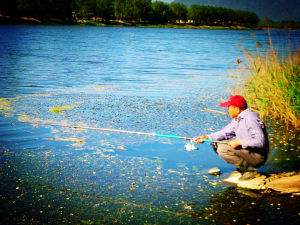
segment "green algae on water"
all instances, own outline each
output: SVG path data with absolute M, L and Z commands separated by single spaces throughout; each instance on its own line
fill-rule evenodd
M 68 109 L 78 107 L 75 105 L 64 105 L 62 106 L 56 107 L 52 107 L 50 110 L 51 113 L 63 113 L 63 111 L 68 110 Z

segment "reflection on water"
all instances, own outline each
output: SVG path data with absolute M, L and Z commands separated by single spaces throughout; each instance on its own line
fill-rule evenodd
M 280 124 L 277 124 L 276 121 L 268 121 L 270 128 L 269 132 L 271 147 L 271 151 L 269 155 L 269 160 L 265 166 L 263 171 L 270 172 L 296 171 L 299 170 L 300 150 L 300 139 L 299 132 L 292 129 L 287 129 Z
M 219 193 L 211 198 L 208 207 L 205 208 L 197 212 L 194 212 L 190 215 L 194 218 L 203 218 L 208 219 L 214 222 L 220 222 L 224 224 L 280 224 L 279 220 L 285 224 L 296 224 L 300 221 L 298 213 L 299 212 L 299 208 L 298 204 L 299 198 L 288 198 L 281 196 L 264 195 L 264 194 L 254 192 L 241 189 L 232 188 L 228 188 L 224 191 Z
M 184 148 L 185 141 L 132 134 L 116 133 L 66 127 L 68 126 L 108 128 L 180 135 L 193 137 L 201 133 L 208 133 L 218 129 L 228 122 L 228 116 L 211 112 L 204 109 L 220 110 L 217 103 L 226 97 L 226 87 L 233 81 L 230 75 L 236 66 L 235 62 L 240 56 L 234 44 L 244 35 L 243 42 L 251 49 L 253 39 L 248 31 L 222 31 L 79 27 L 33 26 L 0 26 L 0 54 L 1 81 L 0 106 L 0 205 L 1 223 L 8 224 L 142 224 L 273 224 L 279 221 L 289 224 L 299 221 L 298 197 L 281 197 L 258 193 L 243 192 L 220 181 L 235 168 L 219 159 L 209 144 L 197 145 L 198 151 L 187 152 Z M 286 146 L 298 156 L 299 148 L 294 137 L 293 141 L 283 140 L 278 147 Z M 271 155 L 272 162 L 263 167 L 261 171 L 270 172 L 278 170 L 275 159 L 282 156 Z M 207 170 L 217 166 L 222 170 L 221 176 L 215 177 L 207 174 Z M 267 38 L 265 31 L 255 31 L 257 40 L 263 43 Z M 298 164 L 299 157 L 290 157 L 287 170 Z M 59 124 L 64 126 L 52 126 L 48 124 Z M 276 134 L 270 137 L 275 142 Z

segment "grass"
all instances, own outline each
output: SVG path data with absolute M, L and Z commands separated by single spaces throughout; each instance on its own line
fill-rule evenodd
M 257 49 L 257 54 L 253 54 L 240 46 L 246 57 L 246 71 L 248 71 L 243 80 L 242 87 L 238 92 L 244 95 L 250 107 L 259 113 L 260 117 L 263 119 L 273 119 L 278 120 L 284 124 L 287 128 L 294 128 L 299 131 L 300 125 L 300 121 L 299 117 L 300 109 L 300 99 L 299 86 L 300 76 L 299 72 L 300 68 L 300 52 L 298 48 L 294 54 L 286 48 L 286 54 L 279 55 L 277 50 L 275 50 L 270 36 L 269 41 L 269 47 L 267 47 L 266 53 L 262 54 Z M 257 44 L 258 48 L 260 48 L 261 44 Z

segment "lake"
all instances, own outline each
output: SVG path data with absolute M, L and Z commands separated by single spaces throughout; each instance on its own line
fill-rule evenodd
M 0 212 L 2 224 L 236 224 L 299 224 L 299 198 L 266 194 L 238 189 L 220 181 L 236 169 L 231 165 L 227 164 L 216 155 L 209 144 L 198 144 L 198 151 L 186 151 L 184 147 L 187 141 L 134 134 L 110 132 L 83 128 L 104 128 L 152 133 L 173 134 L 191 137 L 216 131 L 229 122 L 229 116 L 218 113 L 211 113 L 208 109 L 226 112 L 217 105 L 228 97 L 229 91 L 236 83 L 240 75 L 238 70 L 246 60 L 237 43 L 252 52 L 256 52 L 256 42 L 263 44 L 260 51 L 265 52 L 269 38 L 266 31 L 244 31 L 108 27 L 0 25 L 0 169 Z M 285 139 L 274 147 L 270 159 L 259 171 L 267 173 L 299 169 L 299 147 Z M 271 35 L 275 46 L 281 46 L 289 36 L 292 48 L 300 43 L 300 31 L 280 31 L 272 30 Z M 221 168 L 221 175 L 217 177 L 206 174 L 213 167 Z M 272 140 L 280 140 L 277 136 L 270 131 Z M 239 66 L 236 62 L 237 58 L 243 60 Z

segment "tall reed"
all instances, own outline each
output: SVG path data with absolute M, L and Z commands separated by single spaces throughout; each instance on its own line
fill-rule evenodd
M 297 131 L 300 127 L 300 121 L 299 117 L 300 109 L 300 99 L 299 86 L 300 76 L 299 72 L 300 68 L 300 53 L 299 48 L 293 55 L 290 50 L 285 49 L 287 53 L 283 56 L 279 55 L 277 50 L 274 49 L 270 35 L 269 36 L 269 46 L 265 53 L 261 54 L 258 50 L 255 55 L 249 51 L 239 46 L 243 51 L 246 57 L 246 74 L 243 78 L 242 88 L 239 92 L 243 94 L 251 108 L 257 111 L 262 119 L 273 119 L 280 120 L 288 128 L 294 127 Z M 257 43 L 257 48 L 261 47 L 261 43 Z

